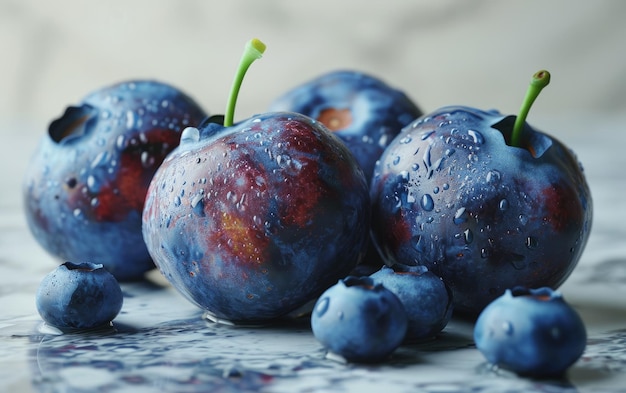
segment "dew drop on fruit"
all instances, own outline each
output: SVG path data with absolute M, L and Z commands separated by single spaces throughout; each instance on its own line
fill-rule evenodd
M 178 196 L 177 195 L 174 199 L 173 204 L 177 207 L 181 205 L 181 198 Z
M 467 215 L 465 207 L 460 207 L 455 213 L 453 220 L 454 223 L 458 225 L 467 221 Z
M 131 129 L 134 127 L 135 123 L 135 116 L 134 112 L 129 110 L 129 111 L 126 112 L 126 127 L 127 129 Z
M 400 156 L 396 156 L 393 161 L 393 163 L 392 161 L 393 165 L 398 165 L 400 161 L 401 157 Z
M 434 201 L 432 197 L 428 194 L 424 194 L 421 199 L 420 203 L 422 208 L 426 211 L 432 211 L 434 208 Z
M 528 221 L 528 217 L 522 214 L 521 213 L 518 217 L 518 219 L 521 225 L 526 225 Z
M 495 170 L 491 170 L 487 173 L 486 178 L 486 182 L 489 184 L 494 184 L 500 182 L 501 178 L 501 174 L 499 171 Z
M 320 299 L 315 308 L 315 312 L 318 317 L 322 317 L 327 311 L 329 307 L 329 298 L 327 297 L 323 297 L 325 298 Z
M 531 236 L 528 236 L 526 240 L 526 246 L 527 248 L 532 249 L 536 248 L 538 245 L 538 240 L 535 238 Z
M 90 193 L 96 194 L 100 191 L 101 185 L 100 183 L 95 176 L 91 175 L 87 177 L 87 186 Z
M 499 203 L 499 209 L 502 211 L 506 211 L 508 209 L 509 205 L 509 204 L 508 200 L 504 199 L 502 199 Z
M 198 129 L 194 127 L 187 127 L 183 131 L 182 130 L 180 143 L 194 143 L 199 141 L 200 139 L 200 133 Z
M 411 142 L 412 140 L 413 139 L 409 136 L 406 136 L 402 138 L 399 141 L 400 144 L 407 144 Z
M 472 139 L 475 144 L 482 144 L 484 143 L 484 139 L 481 133 L 477 131 L 473 130 L 468 130 L 467 132 L 468 134 Z
M 463 234 L 464 236 L 465 243 L 468 244 L 472 243 L 473 241 L 474 236 L 472 231 L 470 230 L 472 229 L 466 229 Z

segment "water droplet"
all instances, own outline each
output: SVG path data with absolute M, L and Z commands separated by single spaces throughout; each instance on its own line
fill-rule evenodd
M 87 185 L 89 192 L 93 193 L 94 194 L 98 193 L 100 191 L 101 185 L 100 183 L 95 176 L 91 175 L 87 177 Z
M 429 130 L 431 131 L 426 131 L 422 133 L 421 138 L 422 141 L 427 139 L 428 138 L 436 131 L 432 130 Z
M 538 241 L 536 238 L 529 236 L 526 240 L 526 247 L 530 249 L 533 249 L 537 247 L 538 245 Z
M 485 248 L 481 248 L 481 258 L 488 258 L 490 255 L 489 251 Z
M 322 317 L 327 311 L 329 307 L 329 298 L 327 297 L 323 297 L 325 298 L 320 299 L 317 304 L 315 308 L 315 313 L 316 313 L 318 317 Z
M 473 231 L 472 233 L 471 229 L 466 229 L 463 234 L 464 234 L 464 239 L 466 244 L 469 244 L 473 242 Z
M 518 219 L 521 225 L 526 225 L 528 221 L 528 217 L 522 214 L 521 213 L 518 217 Z
M 467 221 L 467 215 L 466 210 L 464 207 L 460 207 L 455 213 L 453 220 L 454 223 L 458 225 Z
M 399 140 L 399 143 L 402 144 L 407 144 L 411 142 L 412 140 L 412 138 L 411 137 L 407 135 Z
M 413 246 L 415 250 L 421 253 L 423 253 L 424 252 L 426 247 L 425 245 L 425 241 L 423 240 L 421 235 L 416 235 L 412 240 Z
M 156 161 L 154 157 L 150 155 L 148 151 L 143 151 L 141 155 L 141 162 L 143 167 L 146 168 L 152 167 Z
M 474 143 L 477 144 L 482 144 L 484 143 L 484 139 L 481 133 L 477 131 L 473 130 L 468 130 L 467 132 L 470 137 L 472 137 Z
M 393 163 L 392 161 L 393 165 L 398 165 L 400 161 L 401 157 L 400 156 L 396 156 L 393 161 Z
M 504 199 L 502 199 L 499 203 L 499 209 L 502 211 L 508 210 L 509 204 L 508 200 Z
M 129 111 L 126 112 L 126 127 L 127 129 L 131 129 L 134 127 L 135 123 L 135 116 L 134 112 L 129 110 Z
M 419 164 L 415 163 L 411 166 L 411 169 L 414 171 L 418 171 L 419 169 Z
M 199 141 L 200 139 L 200 133 L 198 129 L 194 127 L 187 127 L 183 131 L 182 130 L 180 143 L 194 143 Z
M 175 206 L 177 207 L 181 205 L 181 198 L 178 196 L 176 196 L 173 201 L 174 205 Z
M 433 192 L 434 194 L 438 194 L 440 190 L 439 187 L 435 186 L 437 187 L 434 187 Z
M 432 197 L 428 194 L 424 194 L 420 202 L 423 209 L 427 211 L 432 211 L 434 208 L 434 201 Z
M 486 178 L 486 182 L 490 184 L 500 182 L 501 178 L 501 174 L 499 171 L 495 170 L 491 170 L 487 173 Z
M 75 208 L 77 209 L 74 209 L 73 213 L 74 217 L 78 218 L 82 213 L 81 209 Z

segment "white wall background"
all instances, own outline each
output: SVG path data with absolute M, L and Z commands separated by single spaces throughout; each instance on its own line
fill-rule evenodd
M 404 89 L 426 112 L 447 104 L 463 104 L 484 108 L 497 108 L 506 113 L 516 113 L 531 75 L 542 67 L 552 72 L 552 82 L 533 108 L 534 114 L 626 112 L 626 1 L 616 0 L 504 0 L 395 0 L 375 1 L 347 0 L 285 1 L 116 0 L 102 1 L 60 0 L 0 0 L 0 123 L 26 124 L 28 132 L 44 132 L 48 122 L 61 114 L 64 108 L 98 87 L 133 78 L 153 78 L 171 83 L 186 91 L 211 113 L 222 113 L 230 84 L 245 41 L 256 36 L 267 44 L 266 56 L 252 66 L 241 92 L 236 117 L 240 119 L 265 110 L 271 100 L 289 88 L 319 74 L 339 68 L 351 68 L 374 73 L 394 86 Z

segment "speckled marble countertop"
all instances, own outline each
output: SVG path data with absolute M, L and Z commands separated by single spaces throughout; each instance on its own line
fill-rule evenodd
M 401 347 L 387 363 L 367 366 L 346 364 L 327 359 L 324 351 L 312 335 L 306 318 L 285 325 L 254 329 L 219 325 L 203 320 L 201 311 L 186 301 L 154 271 L 145 282 L 122 285 L 126 301 L 112 329 L 93 333 L 58 335 L 44 327 L 34 305 L 34 294 L 41 278 L 57 264 L 40 249 L 27 230 L 21 211 L 19 185 L 25 151 L 36 143 L 36 133 L 18 133 L 8 143 L 7 153 L 0 156 L 0 173 L 8 185 L 0 191 L 0 381 L 0 391 L 41 392 L 158 392 L 219 392 L 252 391 L 279 392 L 361 392 L 378 391 L 401 392 L 514 392 L 521 391 L 564 392 L 605 392 L 626 391 L 626 229 L 626 210 L 623 197 L 626 193 L 626 155 L 621 151 L 626 143 L 625 116 L 576 115 L 532 119 L 544 130 L 560 130 L 557 135 L 575 150 L 584 165 L 593 196 L 595 209 L 593 228 L 587 249 L 573 274 L 561 289 L 565 297 L 582 314 L 590 337 L 584 355 L 568 372 L 564 381 L 534 381 L 490 368 L 472 343 L 472 323 L 455 319 L 436 340 Z M 1 132 L 11 131 L 7 124 Z

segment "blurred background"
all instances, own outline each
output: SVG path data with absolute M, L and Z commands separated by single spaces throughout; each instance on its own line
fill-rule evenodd
M 123 80 L 138 78 L 156 79 L 173 84 L 193 97 L 211 113 L 222 113 L 238 60 L 247 40 L 257 36 L 269 46 L 263 59 L 253 65 L 242 88 L 236 118 L 240 119 L 265 110 L 270 101 L 288 89 L 315 76 L 341 67 L 369 72 L 403 90 L 427 112 L 447 104 L 465 104 L 485 109 L 496 108 L 511 114 L 517 111 L 531 75 L 542 67 L 552 72 L 552 82 L 532 111 L 539 119 L 543 113 L 624 112 L 626 103 L 626 23 L 626 2 L 618 0 L 506 0 L 396 0 L 376 1 L 344 0 L 288 1 L 112 0 L 104 2 L 73 0 L 0 0 L 0 123 L 19 124 L 28 132 L 43 133 L 48 122 L 94 89 Z

